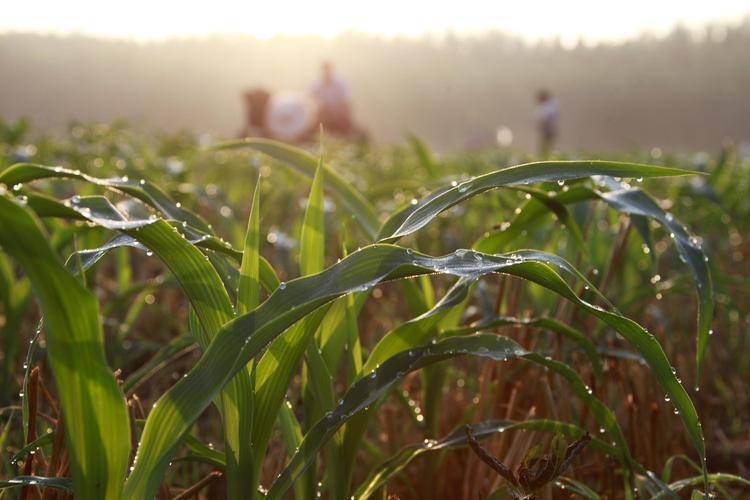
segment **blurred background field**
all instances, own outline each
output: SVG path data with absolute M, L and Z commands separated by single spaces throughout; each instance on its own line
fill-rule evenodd
M 728 23 L 677 28 L 663 36 L 654 35 L 621 41 L 573 42 L 553 38 L 531 40 L 501 33 L 385 38 L 368 34 L 347 33 L 333 38 L 280 35 L 266 40 L 239 35 L 212 35 L 161 40 L 104 39 L 81 35 L 0 34 L 0 68 L 4 68 L 0 105 L 0 115 L 10 120 L 28 116 L 38 127 L 62 129 L 70 119 L 106 122 L 125 117 L 141 127 L 172 131 L 182 129 L 234 137 L 242 126 L 241 91 L 259 85 L 274 90 L 305 89 L 316 76 L 321 60 L 332 60 L 350 85 L 355 114 L 378 142 L 392 143 L 413 132 L 439 151 L 487 147 L 493 143 L 499 127 L 510 128 L 515 146 L 530 151 L 534 146 L 533 94 L 537 88 L 550 88 L 562 104 L 560 146 L 563 150 L 618 151 L 657 147 L 679 151 L 715 151 L 726 137 L 746 141 L 750 133 L 749 69 L 745 62 L 750 41 L 750 22 L 747 18 Z

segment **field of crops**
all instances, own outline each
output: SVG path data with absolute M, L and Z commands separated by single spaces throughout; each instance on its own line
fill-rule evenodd
M 711 155 L 669 155 L 657 149 L 603 156 L 563 156 L 542 162 L 507 149 L 437 156 L 414 137 L 401 146 L 372 147 L 329 140 L 305 150 L 261 139 L 224 143 L 186 133 L 145 135 L 122 124 L 71 126 L 64 136 L 36 136 L 19 122 L 0 127 L 0 497 L 32 499 L 239 498 L 541 498 L 739 498 L 750 494 L 750 347 L 746 334 L 750 319 L 750 158 L 727 146 Z

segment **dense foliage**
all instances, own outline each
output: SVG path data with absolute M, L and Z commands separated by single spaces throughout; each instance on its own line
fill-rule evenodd
M 188 134 L 143 136 L 122 125 L 74 125 L 63 138 L 30 138 L 23 124 L 3 124 L 0 148 L 0 293 L 2 487 L 23 497 L 146 498 L 228 497 L 367 498 L 382 491 L 408 498 L 546 497 L 569 490 L 582 497 L 649 498 L 709 490 L 730 497 L 750 484 L 743 479 L 748 420 L 747 269 L 750 163 L 728 147 L 715 158 L 634 154 L 614 162 L 562 158 L 539 162 L 502 150 L 435 158 L 415 137 L 405 147 L 377 148 L 331 142 L 314 152 L 259 139 L 207 146 Z

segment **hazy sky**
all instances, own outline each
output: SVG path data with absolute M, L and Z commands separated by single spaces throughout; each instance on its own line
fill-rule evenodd
M 347 31 L 355 31 L 384 35 L 413 35 L 450 30 L 460 33 L 470 33 L 496 29 L 534 39 L 557 36 L 569 41 L 582 37 L 590 41 L 623 39 L 647 31 L 661 35 L 678 23 L 693 27 L 708 22 L 734 22 L 750 12 L 750 0 L 630 0 L 626 2 L 598 0 L 461 0 L 381 0 L 377 1 L 337 0 L 314 0 L 298 1 L 282 0 L 246 1 L 226 0 L 197 1 L 189 0 L 136 0 L 120 1 L 98 0 L 22 0 L 6 2 L 0 15 L 0 31 L 34 31 L 64 33 L 72 32 L 146 40 L 177 36 L 219 33 L 243 33 L 265 38 L 277 35 L 315 34 L 328 36 Z

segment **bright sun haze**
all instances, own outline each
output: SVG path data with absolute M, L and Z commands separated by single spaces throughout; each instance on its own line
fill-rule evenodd
M 246 34 L 264 38 L 280 35 L 310 35 L 333 36 L 349 30 L 387 36 L 401 35 L 412 36 L 449 31 L 464 34 L 499 30 L 532 40 L 559 36 L 564 41 L 616 41 L 646 33 L 664 34 L 679 23 L 691 28 L 705 23 L 734 21 L 750 11 L 750 2 L 746 0 L 714 0 L 710 2 L 687 2 L 680 0 L 632 0 L 628 2 L 603 2 L 595 0 L 547 1 L 504 1 L 466 0 L 462 2 L 385 0 L 378 2 L 354 2 L 347 0 L 323 0 L 312 2 L 281 0 L 258 2 L 223 0 L 204 2 L 133 0 L 126 2 L 96 2 L 84 0 L 27 0 L 6 5 L 0 18 L 0 31 L 27 31 L 61 33 L 76 33 L 147 40 L 181 36 L 217 34 Z

